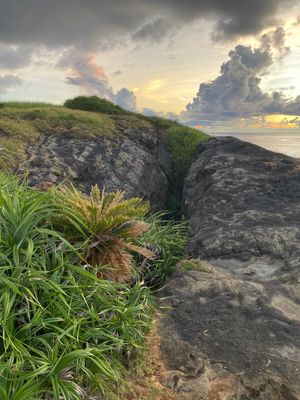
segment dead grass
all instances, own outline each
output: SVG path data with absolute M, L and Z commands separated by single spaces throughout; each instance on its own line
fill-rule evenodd
M 164 362 L 159 346 L 160 340 L 156 330 L 156 328 L 154 328 L 147 341 L 147 351 L 143 357 L 138 361 L 138 365 L 131 367 L 132 372 L 128 377 L 121 391 L 115 399 L 124 400 L 180 400 L 180 397 L 166 387 L 164 383 L 167 371 Z

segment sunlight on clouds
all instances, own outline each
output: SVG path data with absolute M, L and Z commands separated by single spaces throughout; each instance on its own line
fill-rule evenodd
M 152 92 L 156 91 L 162 87 L 165 86 L 168 81 L 167 79 L 155 79 L 157 80 L 153 80 L 147 83 L 143 90 L 146 93 Z
M 251 129 L 294 129 L 299 128 L 300 124 L 300 116 L 282 115 L 268 115 L 266 116 L 261 116 L 249 118 L 242 118 L 239 120 L 238 127 L 242 129 L 248 128 Z

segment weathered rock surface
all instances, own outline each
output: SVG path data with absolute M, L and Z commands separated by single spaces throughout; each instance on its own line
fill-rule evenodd
M 254 145 L 231 138 L 216 138 L 203 143 L 185 181 L 184 194 L 184 212 L 188 220 L 189 253 L 192 257 L 210 260 L 210 272 L 199 272 L 195 271 L 175 273 L 161 294 L 166 316 L 160 319 L 159 330 L 162 351 L 168 372 L 166 382 L 184 400 L 300 400 L 300 164 L 298 160 L 279 154 L 273 153 Z
M 270 282 L 259 283 L 247 281 L 213 269 L 210 273 L 194 271 L 183 273 L 177 273 L 173 276 L 162 294 L 164 306 L 170 307 L 166 316 L 160 320 L 159 329 L 162 351 L 168 371 L 165 382 L 184 400 L 300 400 L 300 280 L 287 284 L 286 282 L 279 286 Z
M 198 157 L 192 165 L 186 179 L 183 193 L 184 205 L 184 213 L 189 221 L 189 251 L 192 256 L 208 259 L 221 258 L 232 258 L 245 261 L 250 260 L 252 256 L 260 258 L 263 256 L 290 265 L 299 265 L 300 255 L 300 161 L 284 155 L 271 152 L 255 145 L 232 138 L 215 138 L 201 144 Z
M 108 191 L 120 190 L 125 191 L 128 196 L 138 196 L 150 200 L 153 206 L 164 208 L 168 192 L 171 170 L 170 156 L 166 150 L 158 131 L 151 125 L 145 125 L 139 128 L 131 127 L 127 122 L 123 122 L 115 117 L 118 131 L 113 136 L 85 137 L 77 137 L 71 132 L 65 132 L 61 134 L 45 134 L 40 142 L 31 146 L 27 149 L 28 159 L 19 169 L 19 173 L 28 170 L 29 174 L 29 183 L 35 185 L 43 182 L 56 183 L 66 180 L 71 181 L 85 192 L 89 193 L 91 186 L 96 184 Z

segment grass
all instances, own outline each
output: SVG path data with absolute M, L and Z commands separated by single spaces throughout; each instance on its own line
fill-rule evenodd
M 181 272 L 196 271 L 201 272 L 212 273 L 212 268 L 206 265 L 208 264 L 201 262 L 201 260 L 197 259 L 181 259 L 176 266 L 176 270 Z
M 209 136 L 201 131 L 180 124 L 174 121 L 158 117 L 144 117 L 148 121 L 155 125 L 160 129 L 173 163 L 174 172 L 168 202 L 168 209 L 172 210 L 178 218 L 181 214 L 181 198 L 184 178 L 186 177 L 188 170 L 197 152 L 198 147 L 201 142 L 209 139 Z
M 38 140 L 44 134 L 68 134 L 78 137 L 88 137 L 107 136 L 122 133 L 118 124 L 128 128 L 141 129 L 155 126 L 160 133 L 169 151 L 173 163 L 174 171 L 169 198 L 168 208 L 174 211 L 179 217 L 181 206 L 181 195 L 184 178 L 201 142 L 210 137 L 201 131 L 180 124 L 174 121 L 158 117 L 150 117 L 127 111 L 108 101 L 95 96 L 81 96 L 65 101 L 65 107 L 40 103 L 16 102 L 3 103 L 0 109 L 0 169 L 9 172 L 13 172 L 15 167 L 24 159 L 26 146 Z
M 14 138 L 26 142 L 37 139 L 40 135 L 49 133 L 60 134 L 67 132 L 81 137 L 86 136 L 110 135 L 116 132 L 114 121 L 110 116 L 113 115 L 120 116 L 124 116 L 126 122 L 140 128 L 145 126 L 154 125 L 160 130 L 169 150 L 174 163 L 175 171 L 179 181 L 183 179 L 200 142 L 209 138 L 209 136 L 198 130 L 181 125 L 175 121 L 168 120 L 158 117 L 149 117 L 141 114 L 129 112 L 114 104 L 104 99 L 94 96 L 80 96 L 73 99 L 70 99 L 65 102 L 65 107 L 42 103 L 18 102 L 4 102 L 0 108 L 0 133 L 7 138 Z
M 98 96 L 79 96 L 72 99 L 65 100 L 64 106 L 67 108 L 87 111 L 98 112 L 107 114 L 122 115 L 130 115 L 131 113 L 125 110 L 119 106 L 103 98 L 99 98 Z
M 40 103 L 25 103 L 10 102 L 4 103 L 0 110 L 0 144 L 1 148 L 0 169 L 7 172 L 13 172 L 14 168 L 24 159 L 25 149 L 27 145 L 36 141 L 44 134 L 56 134 L 58 135 L 67 133 L 77 137 L 86 137 L 109 136 L 116 133 L 115 124 L 107 115 L 76 110 L 70 110 L 60 106 L 56 106 Z
M 174 256 L 183 242 L 181 232 L 176 240 L 176 226 L 172 223 L 174 234 L 169 243 L 164 235 L 169 231 L 157 216 L 151 218 L 144 215 L 148 207 L 139 200 L 123 200 L 120 194 L 104 194 L 94 189 L 89 199 L 73 189 L 52 189 L 48 192 L 33 190 L 9 175 L 0 174 L 0 399 L 8 400 L 80 400 L 108 393 L 119 386 L 124 376 L 124 370 L 131 354 L 138 354 L 144 346 L 147 333 L 152 326 L 153 300 L 149 289 L 133 276 L 129 283 L 118 283 L 112 280 L 100 279 L 97 275 L 97 265 L 89 264 L 86 249 L 95 249 L 102 270 L 110 271 L 113 265 L 104 265 L 103 255 L 117 253 L 126 258 L 126 254 L 138 252 L 140 259 L 131 258 L 131 263 L 146 260 L 143 248 L 162 259 L 161 252 Z
M 137 263 L 138 267 L 138 274 L 139 278 L 144 280 L 150 287 L 158 287 L 164 284 L 166 280 L 174 271 L 177 263 L 183 256 L 186 245 L 185 228 L 185 224 L 174 221 L 167 213 L 160 212 L 155 214 L 147 215 L 145 220 L 150 227 L 143 235 L 137 238 L 138 244 L 143 247 L 148 247 L 157 255 L 155 259 L 149 260 L 142 260 L 142 263 Z
M 127 117 L 128 124 L 133 123 L 128 118 L 135 117 L 135 125 L 137 119 L 148 125 L 150 124 L 155 126 L 159 129 L 169 151 L 174 165 L 174 178 L 172 184 L 172 192 L 169 199 L 169 208 L 179 212 L 181 205 L 181 193 L 184 179 L 191 163 L 197 152 L 197 148 L 201 142 L 208 139 L 208 135 L 198 130 L 182 125 L 175 121 L 153 116 L 147 116 L 137 113 L 133 113 L 125 110 L 104 99 L 94 96 L 81 96 L 66 101 L 64 106 L 74 109 L 86 110 L 112 114 L 118 116 L 122 115 Z

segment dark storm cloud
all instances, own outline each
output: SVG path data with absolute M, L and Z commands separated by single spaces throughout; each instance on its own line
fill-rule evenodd
M 261 46 L 263 49 L 271 51 L 272 48 L 277 50 L 279 54 L 279 57 L 282 58 L 291 52 L 289 47 L 285 45 L 286 34 L 284 29 L 282 28 L 284 27 L 277 27 L 276 30 L 267 32 L 262 35 L 260 40 L 261 42 Z
M 34 51 L 33 46 L 15 46 L 0 44 L 0 68 L 5 69 L 17 69 L 26 65 L 30 63 L 32 55 Z
M 257 115 L 272 114 L 283 114 L 300 115 L 300 96 L 292 100 L 288 99 L 280 92 L 266 93 L 260 88 L 261 76 L 267 73 L 269 67 L 273 61 L 273 49 L 277 47 L 277 51 L 281 54 L 285 50 L 284 41 L 277 39 L 284 37 L 284 33 L 278 27 L 276 30 L 261 38 L 261 47 L 253 49 L 252 47 L 239 45 L 229 53 L 230 60 L 222 64 L 219 76 L 211 82 L 207 83 L 201 83 L 197 94 L 193 101 L 187 105 L 187 114 L 184 116 L 195 120 L 224 120 Z
M 22 84 L 24 82 L 18 76 L 12 75 L 6 75 L 4 76 L 0 76 L 0 94 L 4 94 L 5 93 L 9 90 L 13 88 Z
M 172 31 L 192 21 L 203 18 L 211 18 L 217 23 L 214 35 L 216 39 L 226 39 L 242 35 L 256 33 L 273 24 L 280 7 L 292 4 L 294 0 L 185 0 L 121 0 L 84 0 L 0 0 L 0 37 L 2 43 L 17 44 L 25 43 L 30 44 L 41 44 L 51 47 L 81 46 L 85 48 L 94 48 L 98 46 L 104 46 L 111 41 L 132 37 L 137 40 L 143 39 L 158 40 Z
M 139 29 L 132 35 L 132 39 L 136 41 L 140 41 L 149 40 L 152 42 L 161 42 L 166 36 L 170 36 L 173 31 L 174 26 L 172 24 L 170 20 L 160 17 L 151 21 L 150 21 L 144 25 Z

